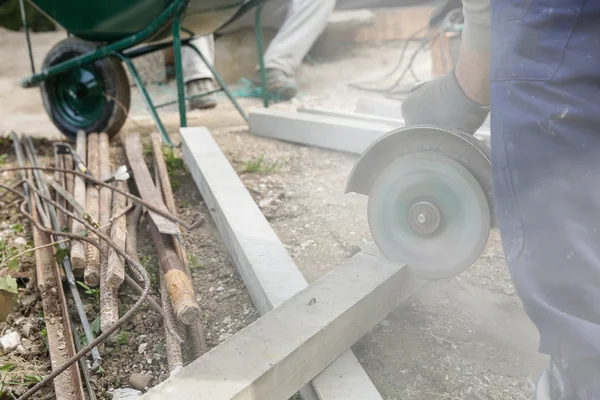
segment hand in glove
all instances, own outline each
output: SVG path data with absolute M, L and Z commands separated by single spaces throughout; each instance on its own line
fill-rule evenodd
M 402 103 L 402 114 L 407 126 L 419 124 L 435 125 L 441 128 L 459 130 L 473 135 L 484 123 L 489 113 L 489 106 L 483 106 L 476 103 L 467 96 L 456 79 L 455 71 L 453 70 L 446 75 L 418 85 L 412 89 L 411 93 Z

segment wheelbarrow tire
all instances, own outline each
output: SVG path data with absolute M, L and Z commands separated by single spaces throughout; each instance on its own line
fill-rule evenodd
M 103 58 L 93 63 L 72 68 L 57 76 L 44 81 L 41 85 L 42 100 L 47 113 L 56 127 L 66 136 L 70 138 L 76 138 L 77 133 L 80 129 L 87 133 L 96 132 L 105 132 L 111 137 L 117 134 L 125 123 L 129 110 L 131 101 L 129 80 L 121 62 L 116 56 Z M 43 64 L 44 69 L 48 68 L 78 56 L 96 51 L 100 45 L 75 38 L 67 38 L 56 44 L 47 55 Z

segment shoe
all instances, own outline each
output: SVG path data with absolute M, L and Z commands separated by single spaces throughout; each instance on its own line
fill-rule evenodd
M 266 69 L 266 81 L 269 94 L 279 100 L 286 101 L 291 99 L 296 96 L 298 89 L 295 78 L 278 69 Z M 258 71 L 252 79 L 252 81 L 256 86 L 261 87 L 262 83 L 261 78 L 260 71 Z
M 533 394 L 530 400 L 576 400 L 576 396 L 575 391 L 570 381 L 565 380 L 564 374 L 557 365 L 551 359 L 549 368 L 544 370 L 541 374 L 537 382 L 533 388 Z
M 212 80 L 206 78 L 204 79 L 199 79 L 191 81 L 186 84 L 186 93 L 188 97 L 191 96 L 197 95 L 214 90 L 214 86 Z M 217 105 L 217 101 L 215 93 L 205 96 L 193 98 L 189 100 L 190 108 L 195 109 L 201 110 L 215 108 Z

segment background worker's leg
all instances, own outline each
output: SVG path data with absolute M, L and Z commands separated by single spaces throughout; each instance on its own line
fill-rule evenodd
M 325 29 L 335 6 L 335 0 L 288 0 L 284 1 L 266 1 L 262 13 L 262 27 L 277 30 L 277 34 L 266 50 L 264 56 L 267 73 L 267 85 L 269 90 L 279 94 L 283 99 L 293 97 L 298 89 L 295 79 L 295 73 L 304 58 L 317 39 Z M 223 30 L 223 33 L 230 32 L 243 27 L 254 27 L 254 13 L 249 13 Z M 261 81 L 258 73 L 251 79 L 257 83 Z
M 213 77 L 210 70 L 202 60 L 192 49 L 187 46 L 182 46 L 182 58 L 184 81 L 186 84 L 186 95 L 191 96 L 205 92 L 214 89 L 213 82 Z M 213 34 L 193 39 L 191 43 L 196 46 L 205 57 L 213 64 L 215 55 L 215 47 Z M 190 106 L 194 109 L 201 109 L 212 108 L 216 106 L 216 97 L 212 95 L 202 97 L 190 100 Z
M 291 0 L 289 4 L 285 20 L 275 37 L 268 47 L 265 54 L 265 65 L 267 69 L 278 69 L 289 75 L 293 75 L 310 49 L 326 27 L 335 5 L 335 0 Z
M 493 47 L 491 78 L 491 114 L 493 183 L 499 224 L 508 265 L 525 309 L 540 332 L 540 352 L 551 355 L 561 371 L 562 379 L 576 388 L 568 399 L 600 400 L 600 185 L 600 114 L 597 106 L 600 95 L 598 61 L 600 57 L 600 31 L 597 24 L 600 19 L 600 3 L 594 0 L 533 0 L 522 2 L 494 0 L 492 9 Z

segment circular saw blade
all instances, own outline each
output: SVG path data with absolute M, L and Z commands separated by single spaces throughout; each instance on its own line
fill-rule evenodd
M 384 255 L 391 260 L 405 263 L 416 276 L 429 280 L 442 279 L 461 273 L 472 265 L 481 254 L 486 245 L 491 224 L 490 206 L 485 193 L 478 181 L 469 170 L 459 162 L 443 153 L 439 148 L 428 148 L 402 155 L 381 171 L 372 186 L 369 194 L 368 211 L 369 226 L 375 242 Z M 462 154 L 450 151 L 451 155 Z

